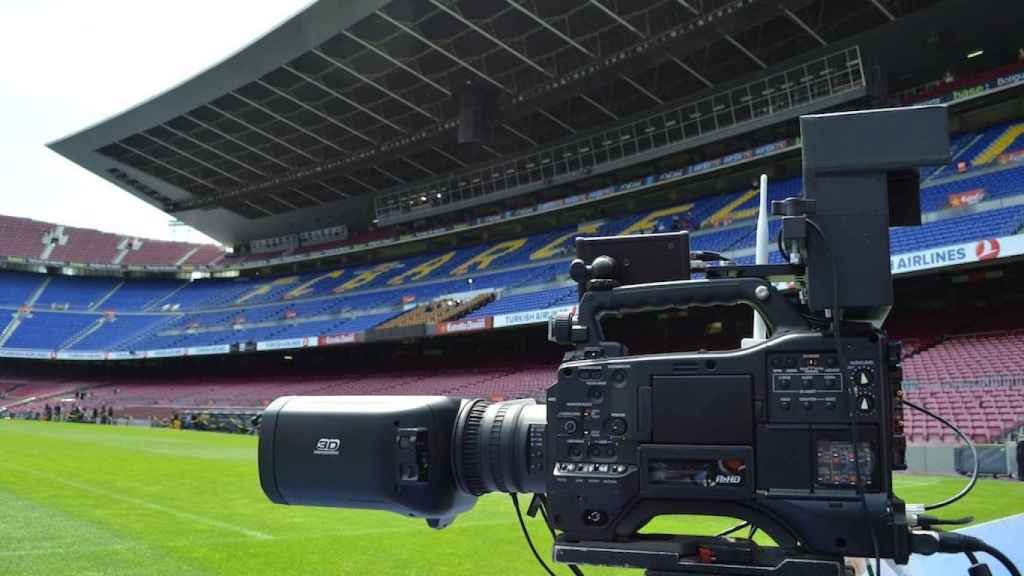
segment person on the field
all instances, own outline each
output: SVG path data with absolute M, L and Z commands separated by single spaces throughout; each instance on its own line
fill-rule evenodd
M 1016 446 L 1017 468 L 1017 479 L 1020 481 L 1024 481 L 1024 433 L 1018 440 Z

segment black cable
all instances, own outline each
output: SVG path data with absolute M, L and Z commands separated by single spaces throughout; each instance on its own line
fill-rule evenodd
M 830 256 L 833 287 L 832 310 L 833 327 L 832 332 L 841 371 L 842 381 L 846 383 L 849 388 L 849 407 L 848 411 L 855 471 L 856 492 L 859 493 L 864 517 L 868 522 L 869 534 L 873 545 L 875 562 L 875 573 L 880 576 L 881 572 L 880 566 L 881 562 L 877 536 L 873 523 L 869 518 L 869 512 L 862 474 L 859 453 L 858 425 L 854 415 L 856 396 L 854 392 L 854 387 L 850 385 L 848 378 L 849 367 L 843 349 L 840 330 L 842 320 L 838 264 L 834 259 L 835 254 L 831 249 L 828 239 L 818 224 L 809 218 L 805 218 L 806 224 L 816 231 L 822 242 L 823 246 Z
M 692 251 L 690 255 L 691 259 L 693 259 L 705 262 L 718 261 L 730 262 L 731 259 L 716 251 L 708 250 L 700 250 L 698 251 Z
M 555 574 L 548 566 L 541 557 L 534 545 L 526 527 L 519 505 L 518 495 L 512 492 L 510 495 L 513 502 L 517 518 L 522 531 L 528 545 L 535 558 L 549 576 L 556 576 Z
M 557 541 L 557 537 L 553 527 L 550 522 L 547 512 L 547 499 L 542 495 L 538 496 L 540 504 L 538 508 L 545 523 L 552 537 L 553 541 Z M 566 564 L 574 576 L 583 576 L 581 569 L 580 570 L 576 564 Z
M 980 546 L 978 546 L 979 550 L 986 553 L 995 558 L 1003 565 L 1012 576 L 1021 576 L 1020 572 L 1013 562 L 1004 554 L 1000 551 L 992 546 L 982 542 Z
M 975 445 L 960 429 L 949 421 L 925 408 L 905 399 L 901 399 L 903 404 L 928 416 L 938 421 L 947 427 L 953 430 L 956 435 L 970 448 L 973 459 L 973 468 L 971 478 L 967 485 L 958 493 L 951 497 L 937 503 L 925 506 L 923 510 L 932 510 L 944 507 L 954 503 L 966 496 L 975 486 L 978 478 L 979 466 L 979 461 Z
M 781 226 L 777 233 L 776 238 L 777 248 L 780 253 L 786 262 L 790 264 L 790 254 L 784 249 L 783 240 L 783 230 Z
M 979 563 L 978 559 L 975 554 L 971 551 L 965 551 L 965 554 L 968 558 L 972 565 L 975 565 Z

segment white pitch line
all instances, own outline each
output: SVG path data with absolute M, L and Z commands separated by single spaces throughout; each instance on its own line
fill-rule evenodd
M 138 546 L 133 545 L 116 545 L 85 547 L 76 547 L 70 544 L 68 547 L 60 548 L 38 548 L 9 551 L 0 551 L 0 557 L 39 555 L 62 554 L 66 554 L 73 555 L 81 552 L 110 551 L 135 548 Z
M 8 466 L 8 468 L 43 477 L 51 481 L 105 497 L 126 502 L 203 524 L 243 534 L 252 538 L 264 540 L 275 538 L 268 534 L 223 522 L 213 519 L 153 503 L 148 501 L 119 494 L 89 485 L 53 476 L 34 470 Z
M 320 538 L 329 538 L 334 539 L 369 536 L 393 533 L 409 532 L 416 529 L 409 526 L 399 527 L 392 527 L 349 530 L 334 532 L 322 532 L 281 537 L 268 537 L 276 541 L 293 540 L 306 540 Z M 39 547 L 27 549 L 8 551 L 0 551 L 1 557 L 60 554 L 65 553 L 72 554 L 80 552 L 112 551 L 137 548 L 135 544 L 113 544 L 108 545 L 85 547 Z M 467 529 L 490 526 L 509 525 L 507 521 L 492 520 L 452 525 Z M 191 548 L 196 546 L 191 542 L 171 543 L 164 542 L 160 546 L 164 548 L 187 547 Z M 220 545 L 245 542 L 249 539 L 221 539 L 216 542 Z

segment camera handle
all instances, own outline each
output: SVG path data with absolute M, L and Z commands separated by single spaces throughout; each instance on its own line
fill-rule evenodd
M 603 314 L 628 310 L 637 311 L 652 309 L 703 307 L 722 305 L 748 304 L 759 312 L 773 335 L 810 331 L 810 326 L 794 307 L 767 281 L 761 278 L 732 278 L 726 279 L 691 280 L 631 285 L 604 290 L 590 290 L 583 294 L 574 317 L 556 316 L 549 325 L 549 338 L 561 344 L 599 346 L 605 340 L 599 320 Z

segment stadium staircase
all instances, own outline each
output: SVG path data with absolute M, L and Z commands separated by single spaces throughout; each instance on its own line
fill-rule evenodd
M 38 287 L 32 294 L 25 302 L 24 305 L 27 307 L 31 307 L 35 305 L 35 304 L 46 289 L 53 277 L 51 276 L 46 276 L 42 283 Z
M 12 318 L 0 334 L 0 347 L 3 347 L 20 325 L 24 316 L 22 312 L 18 312 L 12 313 Z
M 75 334 L 66 340 L 59 346 L 58 350 L 65 350 L 71 348 L 104 326 L 108 322 L 108 318 L 102 315 L 100 318 L 76 334 Z
M 175 266 L 179 266 L 183 265 L 186 261 L 199 251 L 201 247 L 197 245 L 188 251 L 180 258 L 174 263 Z
M 397 328 L 444 322 L 460 319 L 495 300 L 495 295 L 492 291 L 487 293 L 478 295 L 466 301 L 461 301 L 445 299 L 419 305 L 405 313 L 378 326 L 380 329 Z
M 156 311 L 161 305 L 174 297 L 185 288 L 189 285 L 189 282 L 182 282 L 180 286 L 169 292 L 149 302 L 141 308 L 145 311 Z
M 142 331 L 127 336 L 109 348 L 113 350 L 131 350 L 135 345 L 160 332 L 168 328 L 181 320 L 182 316 L 178 315 L 168 315 L 165 319 Z
M 1024 123 L 1019 123 L 1010 126 L 984 150 L 973 159 L 972 165 L 977 166 L 991 163 L 1022 135 L 1024 135 Z
M 125 285 L 125 281 L 122 281 L 116 284 L 115 284 L 113 288 L 102 297 L 93 304 L 88 310 L 93 311 L 99 310 L 101 306 L 115 294 L 119 289 Z
M 52 229 L 43 234 L 40 241 L 44 246 L 38 258 L 44 260 L 48 260 L 58 246 L 66 246 L 69 240 L 69 236 L 65 232 L 65 227 L 61 225 L 57 225 Z

